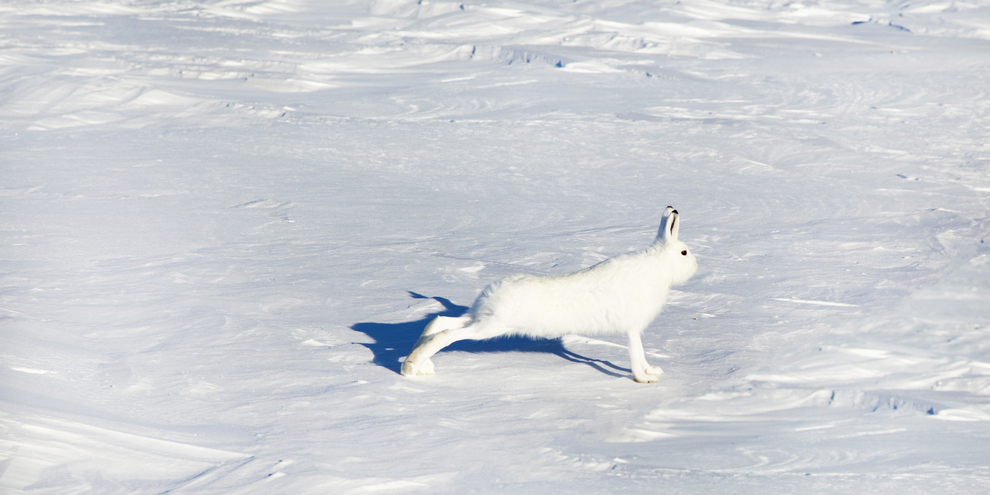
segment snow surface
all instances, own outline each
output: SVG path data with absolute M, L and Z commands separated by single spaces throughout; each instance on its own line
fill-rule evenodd
M 627 0 L 355 1 L 253 0 L 193 1 L 6 0 L 0 14 L 0 492 L 41 494 L 106 493 L 988 493 L 990 473 L 990 6 L 978 0 L 636 1 Z M 681 237 L 696 251 L 701 268 L 643 337 L 648 357 L 667 372 L 656 385 L 639 385 L 630 379 L 624 339 L 505 340 L 459 343 L 434 356 L 438 376 L 410 380 L 397 374 L 402 360 L 430 317 L 461 314 L 488 282 L 513 273 L 562 274 L 649 244 L 668 203 L 682 213 Z

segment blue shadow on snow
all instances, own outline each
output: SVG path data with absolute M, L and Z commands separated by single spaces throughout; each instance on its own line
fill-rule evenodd
M 443 297 L 430 297 L 409 291 L 410 297 L 417 299 L 432 299 L 443 305 L 443 311 L 432 313 L 419 320 L 399 323 L 383 323 L 365 322 L 353 324 L 350 328 L 365 334 L 374 339 L 375 343 L 360 343 L 373 352 L 373 363 L 400 374 L 401 360 L 409 353 L 428 323 L 438 316 L 455 317 L 465 314 L 469 307 L 458 305 Z M 553 354 L 572 362 L 586 364 L 605 374 L 617 377 L 627 376 L 631 370 L 617 366 L 608 361 L 590 358 L 575 353 L 564 348 L 560 339 L 535 339 L 527 337 L 514 336 L 483 340 L 467 340 L 456 342 L 441 350 L 438 354 L 451 351 L 477 353 L 520 352 L 539 352 Z

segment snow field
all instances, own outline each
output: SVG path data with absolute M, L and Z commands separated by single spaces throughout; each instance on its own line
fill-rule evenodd
M 53 2 L 0 5 L 0 486 L 12 493 L 749 493 L 803 491 L 818 493 L 982 493 L 988 484 L 990 291 L 987 54 L 990 24 L 987 7 L 975 2 L 484 2 L 350 2 L 332 6 L 303 1 Z M 699 257 L 700 270 L 643 336 L 648 358 L 667 372 L 650 387 L 630 380 L 624 341 L 576 336 L 550 341 L 461 342 L 434 356 L 438 376 L 414 381 L 397 375 L 400 362 L 432 316 L 461 314 L 487 282 L 515 273 L 562 274 L 649 244 L 667 203 L 683 215 L 680 236 Z

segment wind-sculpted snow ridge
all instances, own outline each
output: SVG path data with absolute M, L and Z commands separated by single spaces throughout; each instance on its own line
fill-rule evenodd
M 223 125 L 325 115 L 397 118 L 462 118 L 506 109 L 532 111 L 531 104 L 466 94 L 463 89 L 533 84 L 523 80 L 500 81 L 506 65 L 533 65 L 559 70 L 525 78 L 549 84 L 568 84 L 567 74 L 612 74 L 659 77 L 709 77 L 687 67 L 672 72 L 657 62 L 666 58 L 711 60 L 760 57 L 759 44 L 739 40 L 852 47 L 865 42 L 860 33 L 896 21 L 918 33 L 931 29 L 954 36 L 986 37 L 987 28 L 979 23 L 985 8 L 964 3 L 919 5 L 902 8 L 840 2 L 756 5 L 698 1 L 652 6 L 633 2 L 606 9 L 594 3 L 546 4 L 386 1 L 318 9 L 303 2 L 169 2 L 140 4 L 96 2 L 57 4 L 14 3 L 3 7 L 9 40 L 3 56 L 7 67 L 22 67 L 2 82 L 11 109 L 6 122 L 40 130 L 115 124 L 130 128 L 194 122 L 205 125 Z M 433 101 L 433 92 L 412 99 L 396 96 L 368 103 L 367 87 L 403 87 L 412 75 L 440 74 L 438 91 L 449 94 L 445 102 Z M 327 90 L 353 94 L 350 107 L 312 108 Z M 285 92 L 296 96 L 294 105 L 283 105 Z
M 306 0 L 18 1 L 0 3 L 0 491 L 7 493 L 790 493 L 982 493 L 990 482 L 990 154 L 987 150 L 990 6 L 967 1 L 398 1 L 311 2 Z M 461 316 L 486 284 L 512 274 L 553 275 L 573 272 L 648 244 L 668 203 L 686 219 L 680 234 L 699 259 L 698 274 L 668 298 L 668 306 L 642 337 L 648 361 L 666 372 L 654 386 L 633 383 L 624 341 L 578 335 L 552 341 L 511 338 L 455 344 L 431 357 L 443 374 L 413 381 L 399 375 L 401 363 L 432 318 Z

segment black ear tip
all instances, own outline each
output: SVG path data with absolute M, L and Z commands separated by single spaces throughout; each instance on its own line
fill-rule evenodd
M 679 214 L 677 210 L 673 210 L 672 213 L 673 214 Z

